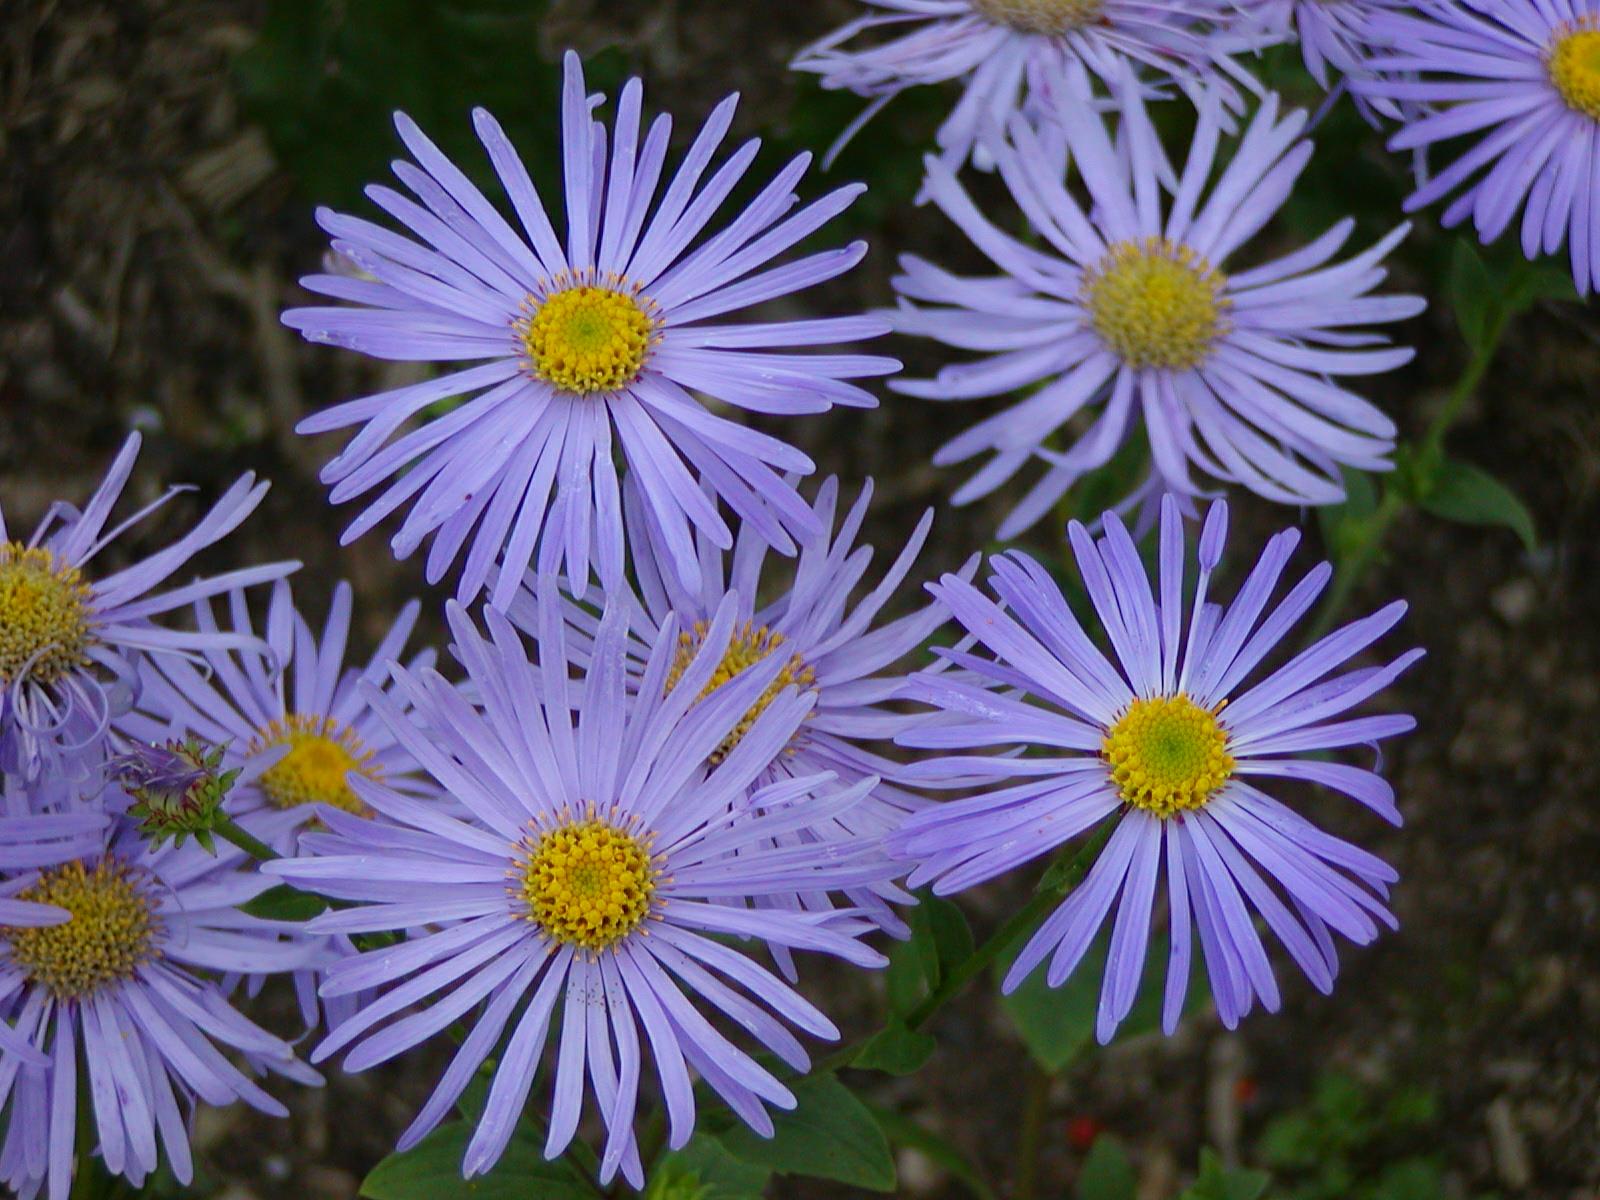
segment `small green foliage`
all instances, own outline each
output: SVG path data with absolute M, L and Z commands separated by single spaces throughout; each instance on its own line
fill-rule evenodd
M 1345 466 L 1341 471 L 1347 498 L 1342 503 L 1320 507 L 1316 510 L 1324 543 L 1335 564 L 1346 561 L 1367 539 L 1374 514 L 1378 506 L 1378 493 L 1372 477 L 1366 473 Z
M 886 976 L 891 1012 L 903 1017 L 939 985 L 947 971 L 971 954 L 974 944 L 972 933 L 960 908 L 951 902 L 925 891 L 919 894 L 919 904 L 908 913 L 913 936 L 907 941 L 895 944 L 890 953 L 890 964 Z
M 1180 1200 L 1257 1200 L 1265 1192 L 1270 1177 L 1264 1172 L 1244 1168 L 1226 1169 L 1219 1156 L 1209 1149 L 1202 1149 L 1198 1176 L 1194 1184 L 1181 1195 Z
M 281 921 L 304 922 L 323 913 L 328 907 L 327 900 L 318 894 L 303 891 L 286 884 L 281 884 L 270 888 L 239 907 L 241 911 L 258 918 Z
M 898 1020 L 894 1020 L 866 1042 L 852 1060 L 850 1065 L 863 1069 L 872 1069 L 899 1076 L 912 1074 L 921 1068 L 937 1048 L 937 1042 L 931 1035 L 912 1030 Z
M 1537 534 L 1532 514 L 1524 503 L 1510 489 L 1483 470 L 1468 463 L 1447 459 L 1440 463 L 1427 481 L 1427 490 L 1416 498 L 1421 507 L 1434 515 L 1464 524 L 1503 527 L 1515 533 L 1530 553 L 1537 549 Z
M 1079 1173 L 1075 1192 L 1077 1200 L 1136 1200 L 1136 1180 L 1132 1167 L 1124 1150 L 1114 1137 L 1103 1135 L 1095 1140 Z
M 1422 1152 L 1438 1119 L 1436 1097 L 1425 1089 L 1405 1088 L 1377 1097 L 1348 1076 L 1331 1073 L 1320 1078 L 1306 1107 L 1283 1115 L 1268 1124 L 1257 1146 L 1260 1159 L 1272 1170 L 1278 1184 L 1273 1191 L 1289 1200 L 1434 1200 L 1444 1193 L 1443 1170 L 1435 1156 Z
M 543 1200 L 593 1200 L 594 1191 L 572 1166 L 563 1161 L 546 1162 L 539 1146 L 521 1130 L 514 1135 L 504 1155 L 489 1173 L 464 1180 L 460 1168 L 473 1129 L 465 1123 L 455 1123 L 436 1130 L 410 1151 L 388 1155 L 365 1177 L 359 1195 L 370 1200 L 437 1200 L 441 1197 L 470 1197 L 474 1200 L 526 1200 L 534 1195 Z
M 1463 338 L 1472 349 L 1478 350 L 1492 344 L 1495 332 L 1495 325 L 1501 318 L 1500 290 L 1471 238 L 1459 237 L 1454 244 L 1448 282 L 1449 297 Z
M 663 1156 L 650 1171 L 649 1185 L 645 1193 L 647 1200 L 760 1200 L 770 1176 L 769 1169 L 740 1162 L 711 1137 L 696 1134 L 682 1149 Z
M 1047 966 L 1038 967 L 1013 993 L 1002 998 L 1002 1005 L 1034 1059 L 1047 1073 L 1058 1073 L 1092 1046 L 1109 935 L 1101 934 L 1072 975 L 1058 989 L 1047 986 Z M 1152 1032 L 1159 1028 L 1168 954 L 1167 938 L 1156 934 L 1150 938 L 1141 985 L 1132 1010 L 1117 1032 L 1119 1040 Z M 1187 1013 L 1209 996 L 1200 954 L 1193 955 L 1185 1009 Z M 1001 979 L 1009 965 L 1009 957 L 997 973 Z
M 724 1148 L 739 1160 L 777 1172 L 828 1179 L 877 1192 L 892 1192 L 896 1185 L 896 1170 L 887 1140 L 869 1110 L 831 1074 L 802 1079 L 791 1086 L 797 1102 L 795 1110 L 774 1112 L 775 1135 L 768 1140 L 739 1124 L 717 1135 Z

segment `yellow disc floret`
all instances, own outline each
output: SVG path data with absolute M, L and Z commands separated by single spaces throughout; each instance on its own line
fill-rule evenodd
M 92 641 L 89 604 L 90 590 L 77 568 L 58 562 L 50 550 L 5 541 L 0 544 L 0 686 L 8 686 L 24 671 L 34 681 L 49 685 L 74 669 L 89 665 L 86 650 Z
M 1235 763 L 1228 751 L 1228 739 L 1214 713 L 1198 706 L 1181 693 L 1172 696 L 1136 699 L 1106 734 L 1101 750 L 1124 802 L 1163 818 L 1202 807 L 1231 774 Z
M 1192 368 L 1204 360 L 1224 327 L 1224 314 L 1229 304 L 1222 291 L 1226 280 L 1190 248 L 1162 237 L 1114 244 L 1098 265 L 1083 275 L 1080 295 L 1096 334 L 1130 367 Z
M 286 809 L 313 803 L 327 804 L 359 816 L 371 816 L 370 809 L 357 797 L 348 780 L 352 772 L 372 780 L 381 779 L 381 772 L 374 762 L 374 755 L 354 732 L 329 717 L 293 714 L 267 724 L 248 748 L 251 755 L 278 746 L 289 746 L 288 753 L 259 777 L 258 784 L 273 806 Z
M 526 905 L 525 918 L 535 923 L 554 941 L 591 951 L 609 949 L 635 931 L 650 913 L 658 875 L 645 840 L 591 814 L 586 818 L 532 833 L 522 846 L 525 855 L 512 894 Z
M 515 324 L 530 372 L 564 391 L 584 395 L 616 391 L 636 379 L 644 365 L 657 324 L 648 311 L 653 305 L 628 291 L 585 285 L 554 292 L 542 300 L 528 300 L 529 313 Z
M 1103 16 L 1103 0 L 972 0 L 975 11 L 993 22 L 1006 25 L 1023 32 L 1042 34 L 1062 34 L 1100 21 Z
M 1549 52 L 1548 69 L 1552 82 L 1569 108 L 1600 122 L 1600 29 L 1585 27 L 1567 31 L 1557 37 Z
M 72 915 L 65 924 L 37 928 L 12 927 L 0 931 L 9 942 L 11 959 L 31 980 L 49 989 L 59 999 L 79 999 L 107 984 L 132 977 L 138 967 L 158 953 L 154 945 L 159 926 L 152 900 L 126 865 L 106 857 L 90 870 L 78 861 L 41 872 L 39 880 L 16 898 L 58 906 Z
M 786 641 L 784 634 L 747 622 L 732 637 L 721 661 L 698 698 L 702 699 L 749 667 L 779 651 Z M 815 672 L 798 653 L 793 653 L 784 667 L 750 707 L 734 729 L 709 757 L 714 765 L 724 760 L 774 699 L 788 686 L 809 687 L 815 683 Z M 665 692 L 671 692 L 696 656 L 707 632 L 707 622 L 701 621 L 679 635 L 679 647 L 666 681 Z

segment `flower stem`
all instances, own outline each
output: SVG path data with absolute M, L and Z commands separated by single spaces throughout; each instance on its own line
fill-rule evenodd
M 277 852 L 246 831 L 225 813 L 219 812 L 212 827 L 213 832 L 255 859 L 263 862 L 275 860 L 281 857 Z
M 1048 1111 L 1051 1076 L 1035 1065 L 1031 1069 L 1018 1143 L 1016 1175 L 1013 1193 L 1015 1200 L 1034 1200 L 1045 1117 Z
M 1468 364 L 1424 432 L 1408 468 L 1387 480 L 1378 506 L 1362 521 L 1360 539 L 1343 554 L 1331 586 L 1307 635 L 1307 643 L 1317 641 L 1334 626 L 1353 593 L 1377 561 L 1390 528 L 1420 495 L 1418 484 L 1431 480 L 1443 460 L 1444 439 L 1481 383 L 1499 348 L 1510 314 L 1501 308 L 1491 319 L 1484 335 L 1473 349 Z

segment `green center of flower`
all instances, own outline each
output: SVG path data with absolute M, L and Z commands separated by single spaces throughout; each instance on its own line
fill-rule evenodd
M 1101 750 L 1124 802 L 1163 818 L 1202 807 L 1232 774 L 1235 761 L 1228 752 L 1228 740 L 1213 711 L 1202 709 L 1181 693 L 1173 696 L 1134 700 L 1125 714 L 1108 731 Z
M 248 753 L 255 754 L 274 747 L 289 746 L 288 753 L 258 778 L 260 788 L 275 807 L 286 809 L 314 803 L 326 804 L 366 818 L 372 813 L 351 788 L 348 777 L 353 772 L 368 779 L 381 780 L 382 772 L 374 763 L 375 752 L 367 748 L 354 732 L 328 717 L 293 714 L 265 725 L 251 744 Z
M 1093 327 L 1102 340 L 1132 368 L 1190 369 L 1205 359 L 1223 328 L 1223 317 L 1229 303 L 1222 294 L 1225 278 L 1190 248 L 1162 237 L 1112 245 L 1103 260 L 1084 275 L 1080 295 Z
M 52 684 L 70 671 L 88 665 L 86 650 L 92 641 L 89 603 L 91 591 L 76 567 L 58 563 L 50 550 L 28 547 L 16 542 L 0 542 L 0 686 L 8 686 L 24 673 L 41 684 Z
M 518 321 L 515 327 L 523 345 L 529 371 L 564 391 L 584 395 L 616 391 L 637 378 L 647 357 L 656 323 L 648 310 L 654 306 L 627 292 L 603 287 L 583 285 L 556 292 L 540 302 L 529 300 L 529 314 Z
M 1569 107 L 1600 122 L 1600 30 L 1593 28 L 1580 28 L 1559 36 L 1550 51 L 1548 69 L 1552 82 Z
M 995 23 L 1006 25 L 1022 32 L 1052 35 L 1063 34 L 1100 21 L 1103 16 L 1104 0 L 972 0 L 975 11 Z
M 645 840 L 591 814 L 587 820 L 569 822 L 538 833 L 524 842 L 525 857 L 512 892 L 526 904 L 526 918 L 539 926 L 553 941 L 592 951 L 607 949 L 632 934 L 649 915 L 658 877 Z
M 784 634 L 747 622 L 733 636 L 722 659 L 697 699 L 702 699 L 749 667 L 778 652 L 786 641 Z M 788 686 L 809 687 L 815 683 L 815 672 L 798 653 L 793 653 L 783 668 L 745 713 L 737 725 L 709 757 L 713 765 L 724 761 L 774 699 Z M 690 630 L 679 634 L 679 646 L 666 681 L 665 693 L 671 692 L 697 655 L 707 631 L 707 622 L 700 621 Z
M 19 899 L 59 906 L 72 915 L 65 924 L 33 928 L 10 928 L 0 931 L 9 940 L 12 960 L 34 981 L 46 987 L 59 999 L 78 999 L 110 983 L 132 977 L 139 966 L 156 955 L 154 941 L 159 925 L 151 899 L 135 881 L 125 864 L 104 858 L 91 871 L 78 861 L 42 872 L 36 883 L 17 895 Z

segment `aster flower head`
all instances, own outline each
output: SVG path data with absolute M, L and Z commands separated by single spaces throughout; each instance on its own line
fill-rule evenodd
M 212 850 L 211 831 L 240 769 L 223 770 L 224 748 L 205 744 L 191 737 L 183 739 L 170 738 L 163 743 L 136 743 L 113 758 L 107 774 L 121 785 L 131 801 L 126 815 L 139 822 L 141 830 L 157 844 L 170 837 L 180 844 L 186 837 L 195 836 L 205 848 Z
M 366 817 L 371 813 L 350 786 L 355 777 L 381 780 L 413 795 L 431 794 L 417 776 L 417 765 L 372 711 L 363 684 L 385 686 L 391 666 L 400 661 L 417 620 L 420 602 L 407 602 L 365 664 L 346 664 L 355 595 L 348 582 L 338 582 L 319 634 L 296 605 L 288 582 L 279 582 L 272 591 L 264 628 L 258 633 L 242 590 L 227 596 L 227 626 L 221 626 L 209 601 L 195 605 L 196 623 L 203 632 L 227 630 L 238 638 L 263 641 L 269 653 L 265 659 L 242 658 L 220 649 L 191 659 L 171 659 L 146 666 L 139 709 L 119 724 L 122 730 L 153 742 L 175 735 L 195 737 L 222 750 L 220 763 L 238 776 L 228 809 L 241 814 L 264 808 L 297 812 L 306 820 L 332 807 Z M 410 661 L 414 667 L 432 665 L 434 652 L 424 649 Z
M 838 478 L 823 481 L 812 508 L 821 532 L 802 541 L 790 583 L 777 593 L 762 584 L 769 563 L 766 542 L 748 525 L 740 530 L 730 556 L 702 537 L 698 542 L 700 574 L 695 587 L 685 588 L 672 566 L 671 555 L 635 488 L 624 486 L 629 542 L 638 588 L 612 598 L 629 606 L 631 631 L 626 662 L 630 682 L 637 687 L 663 627 L 675 620 L 679 643 L 664 687 L 677 688 L 725 601 L 735 604 L 736 624 L 721 664 L 704 689 L 708 694 L 736 677 L 746 666 L 774 657 L 787 662 L 742 718 L 727 741 L 711 751 L 713 764 L 726 757 L 779 693 L 790 685 L 814 697 L 814 706 L 793 737 L 750 782 L 749 793 L 776 782 L 828 772 L 851 784 L 871 776 L 879 781 L 858 806 L 785 836 L 785 845 L 808 840 L 883 836 L 925 801 L 895 784 L 901 765 L 869 750 L 870 742 L 887 740 L 919 718 L 887 707 L 905 678 L 892 667 L 925 642 L 949 617 L 936 602 L 874 629 L 873 623 L 910 573 L 932 525 L 932 511 L 925 513 L 882 579 L 852 606 L 851 596 L 868 576 L 874 549 L 856 543 L 874 491 L 870 479 L 841 516 Z M 902 935 L 907 929 L 889 905 L 912 899 L 886 879 L 851 895 L 886 930 Z M 513 622 L 531 634 L 538 629 L 537 581 L 531 578 L 507 613 Z M 568 604 L 574 656 L 583 655 L 598 626 L 594 613 Z
M 950 440 L 934 457 L 940 466 L 992 455 L 954 495 L 959 504 L 992 493 L 1037 458 L 1045 472 L 1000 526 L 1000 538 L 1011 538 L 1037 521 L 1082 474 L 1104 464 L 1141 427 L 1152 454 L 1152 487 L 1191 498 L 1203 493 L 1191 470 L 1289 505 L 1328 504 L 1343 499 L 1340 465 L 1371 471 L 1389 469 L 1394 422 L 1337 380 L 1394 369 L 1413 354 L 1359 328 L 1404 319 L 1425 307 L 1421 297 L 1369 294 L 1386 276 L 1381 260 L 1406 232 L 1405 225 L 1345 262 L 1330 262 L 1354 228 L 1346 218 L 1306 247 L 1254 267 L 1233 271 L 1227 262 L 1273 217 L 1311 155 L 1302 110 L 1280 117 L 1275 96 L 1264 101 L 1215 181 L 1222 101 L 1214 92 L 1204 100 L 1182 174 L 1169 168 L 1141 100 L 1129 87 L 1115 141 L 1102 120 L 1085 114 L 1064 127 L 1088 203 L 1046 169 L 1035 131 L 1016 120 L 998 168 L 1043 245 L 1029 245 L 1000 230 L 977 207 L 949 170 L 930 160 L 931 197 L 1003 272 L 998 278 L 962 279 L 916 257 L 903 256 L 896 327 L 983 357 L 943 368 L 933 379 L 896 381 L 895 389 L 927 400 L 958 401 L 1026 391 L 1026 397 Z
M 136 692 L 135 662 L 141 655 L 161 659 L 220 646 L 246 651 L 259 650 L 259 643 L 216 634 L 176 632 L 157 626 L 150 620 L 207 596 L 280 578 L 296 570 L 298 563 L 282 562 L 230 572 L 163 592 L 156 590 L 195 555 L 231 532 L 256 508 L 269 486 L 248 473 L 239 479 L 192 529 L 164 549 L 113 572 L 99 573 L 95 559 L 124 533 L 184 489 L 175 488 L 109 530 L 108 521 L 131 473 L 140 445 L 139 434 L 131 434 L 83 511 L 62 500 L 53 505 L 26 542 L 11 536 L 0 508 L 0 772 L 57 786 L 67 780 L 82 780 L 93 790 L 106 762 L 106 733 L 113 717 L 127 710 Z
M 20 876 L 7 885 L 11 905 L 28 904 L 69 918 L 44 925 L 17 919 L 8 907 L 0 913 L 10 923 L 0 927 L 0 1052 L 0 1177 L 23 1199 L 45 1190 L 52 1200 L 65 1200 L 71 1188 L 81 1115 L 106 1170 L 140 1187 L 162 1157 L 181 1184 L 192 1182 L 187 1116 L 197 1099 L 219 1106 L 240 1100 L 270 1115 L 288 1115 L 284 1107 L 224 1054 L 242 1054 L 253 1067 L 313 1085 L 321 1078 L 296 1060 L 290 1046 L 236 1013 L 211 975 L 217 972 L 276 972 L 302 964 L 308 952 L 273 925 L 237 909 L 272 884 L 229 846 L 214 857 L 195 842 L 154 850 L 124 821 L 100 833 L 91 849 Z
M 1354 102 L 1368 120 L 1376 124 L 1377 118 L 1402 119 L 1403 107 L 1386 98 L 1367 94 L 1358 84 L 1368 75 L 1367 60 L 1372 50 L 1367 27 L 1376 13 L 1408 7 L 1409 0 L 1266 0 L 1253 6 L 1252 17 L 1267 28 L 1298 39 L 1306 70 L 1325 91 L 1353 84 Z
M 313 919 L 310 930 L 346 933 L 439 926 L 394 949 L 359 955 L 330 968 L 325 995 L 382 985 L 385 994 L 333 1030 L 312 1054 L 315 1062 L 347 1048 L 346 1069 L 361 1070 L 403 1053 L 483 1003 L 432 1097 L 400 1141 L 409 1148 L 439 1123 L 510 1028 L 462 1168 L 468 1176 L 487 1171 L 501 1155 L 524 1107 L 547 1040 L 558 1041 L 546 1155 L 560 1154 L 575 1134 L 587 1081 L 608 1131 L 600 1171 L 642 1186 L 643 1172 L 632 1128 L 646 1045 L 664 1096 L 671 1146 L 682 1146 L 694 1127 L 693 1071 L 757 1131 L 772 1131 L 765 1105 L 793 1107 L 790 1090 L 712 1023 L 726 1017 L 786 1063 L 803 1070 L 808 1055 L 787 1026 L 830 1039 L 838 1032 L 820 1011 L 717 934 L 827 953 L 866 967 L 885 961 L 857 939 L 873 927 L 848 908 L 794 911 L 758 905 L 775 894 L 835 892 L 872 883 L 884 867 L 870 841 L 780 845 L 784 832 L 860 803 L 873 781 L 844 786 L 825 776 L 774 783 L 740 806 L 753 780 L 792 737 L 815 701 L 794 687 L 783 688 L 718 765 L 707 760 L 779 674 L 785 660 L 770 656 L 701 700 L 739 624 L 733 600 L 721 605 L 677 688 L 664 687 L 679 647 L 675 623 L 664 626 L 636 690 L 627 684 L 628 614 L 621 603 L 606 608 L 579 679 L 572 678 L 559 592 L 549 577 L 539 587 L 538 662 L 531 664 L 515 630 L 497 610 L 486 609 L 487 639 L 453 603 L 448 613 L 455 643 L 481 710 L 435 672 L 397 671 L 397 691 L 415 706 L 409 718 L 394 699 L 368 688 L 373 706 L 466 812 L 447 816 L 371 781 L 356 780 L 357 792 L 393 825 L 328 813 L 329 833 L 304 836 L 305 857 L 266 864 L 263 869 L 330 896 L 367 903 Z M 380 1030 L 380 1023 L 426 1001 L 432 1003 Z M 739 852 L 761 842 L 771 847 L 760 855 Z
M 1109 657 L 1093 642 L 1042 565 L 1017 551 L 991 560 L 994 601 L 966 581 L 948 577 L 933 589 L 994 657 L 962 656 L 963 663 L 1004 694 L 958 679 L 916 678 L 907 691 L 953 717 L 902 735 L 903 743 L 953 752 L 917 765 L 926 781 L 982 778 L 1000 786 L 910 817 L 891 845 L 916 865 L 909 880 L 948 894 L 995 877 L 1109 820 L 1115 828 L 1084 880 L 1034 934 L 1004 980 L 1010 991 L 1048 957 L 1048 984 L 1058 987 L 1076 968 L 1115 907 L 1096 1032 L 1106 1042 L 1132 1007 L 1145 961 L 1154 904 L 1164 870 L 1171 942 L 1163 1012 L 1169 1034 L 1181 1013 L 1197 935 L 1219 1015 L 1230 1029 L 1259 1001 L 1270 1011 L 1279 1007 L 1279 990 L 1255 921 L 1259 917 L 1318 989 L 1331 990 L 1337 966 L 1334 931 L 1362 945 L 1396 922 L 1384 902 L 1396 874 L 1375 856 L 1319 828 L 1256 785 L 1299 780 L 1338 790 L 1398 825 L 1393 789 L 1372 770 L 1328 760 L 1326 752 L 1375 743 L 1415 727 L 1409 715 L 1346 716 L 1352 708 L 1382 691 L 1423 653 L 1413 649 L 1386 665 L 1336 672 L 1393 627 L 1406 609 L 1401 601 L 1345 626 L 1263 675 L 1255 670 L 1304 616 L 1332 574 L 1324 562 L 1271 603 L 1298 536 L 1291 528 L 1274 536 L 1229 605 L 1210 599 L 1210 586 L 1226 538 L 1226 505 L 1212 505 L 1201 534 L 1195 595 L 1186 606 L 1183 521 L 1171 496 L 1162 505 L 1155 591 L 1124 524 L 1108 513 L 1098 542 L 1077 522 L 1068 531 L 1085 587 L 1112 651 Z M 1038 755 L 995 757 L 976 752 L 992 747 L 1033 747 Z
M 905 87 L 960 80 L 963 96 L 937 134 L 940 163 L 953 173 L 970 160 L 986 170 L 994 165 L 1015 115 L 1052 125 L 1097 102 L 1095 80 L 1105 87 L 1117 85 L 1131 65 L 1150 79 L 1150 94 L 1160 97 L 1173 85 L 1198 102 L 1208 86 L 1219 89 L 1234 109 L 1241 99 L 1225 78 L 1230 75 L 1255 89 L 1254 82 L 1228 57 L 1230 52 L 1256 49 L 1282 39 L 1282 34 L 1243 20 L 1235 4 L 1221 0 L 863 0 L 871 11 L 802 51 L 791 66 L 820 75 L 823 88 L 848 90 L 875 99 L 841 143 Z M 870 40 L 863 47 L 846 46 L 864 35 Z M 874 35 L 887 30 L 895 36 L 873 41 Z
M 1472 144 L 1406 199 L 1409 212 L 1455 195 L 1440 220 L 1449 227 L 1471 218 L 1482 243 L 1496 241 L 1521 209 L 1520 242 L 1525 257 L 1555 253 L 1566 240 L 1576 287 L 1585 296 L 1600 274 L 1600 106 L 1600 0 L 1541 0 L 1537 3 L 1507 3 L 1502 0 L 1424 0 L 1411 11 L 1386 11 L 1375 14 L 1367 33 L 1376 48 L 1368 63 L 1371 75 L 1359 85 L 1366 95 L 1413 104 L 1412 120 L 1389 140 L 1391 149 L 1416 149 L 1472 137 Z
M 417 162 L 396 162 L 394 171 L 416 200 L 376 185 L 367 194 L 414 236 L 323 209 L 317 216 L 339 251 L 371 277 L 319 274 L 302 281 L 308 289 L 347 304 L 290 309 L 283 319 L 310 339 L 389 359 L 475 364 L 431 380 L 340 404 L 301 422 L 301 433 L 364 427 L 322 473 L 339 503 L 399 476 L 345 531 L 348 542 L 408 502 L 411 507 L 392 545 L 404 557 L 433 535 L 427 566 L 429 581 L 440 580 L 470 539 L 457 596 L 476 596 L 503 550 L 506 567 L 492 601 L 503 608 L 536 552 L 541 571 L 560 567 L 582 589 L 593 564 L 607 589 L 624 578 L 623 531 L 612 442 L 641 484 L 686 580 L 695 574 L 690 528 L 727 547 L 732 535 L 696 475 L 742 517 L 760 522 L 778 548 L 792 552 L 791 535 L 813 532 L 811 513 L 781 474 L 812 471 L 812 462 L 792 446 L 712 411 L 698 394 L 747 411 L 794 415 L 876 403 L 853 379 L 892 372 L 899 364 L 875 355 L 789 353 L 790 349 L 880 336 L 888 326 L 874 316 L 742 323 L 732 315 L 840 275 L 861 260 L 864 242 L 769 265 L 850 204 L 863 188 L 847 185 L 793 212 L 808 154 L 793 160 L 718 232 L 706 232 L 755 157 L 758 142 L 747 143 L 706 175 L 733 118 L 734 96 L 718 105 L 669 180 L 665 168 L 671 120 L 660 115 L 641 138 L 641 84 L 633 79 L 622 90 L 612 133 L 593 119 L 578 57 L 567 54 L 562 106 L 567 234 L 559 239 L 531 178 L 492 116 L 476 109 L 473 122 L 522 227 L 521 232 L 402 114 L 396 128 Z M 458 408 L 401 434 L 408 421 L 449 397 L 467 397 Z

